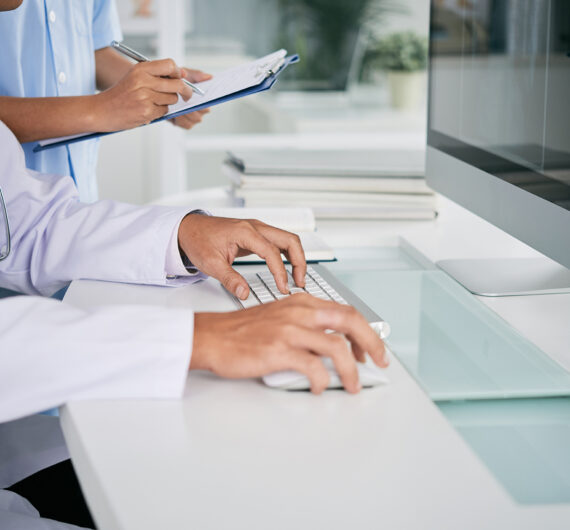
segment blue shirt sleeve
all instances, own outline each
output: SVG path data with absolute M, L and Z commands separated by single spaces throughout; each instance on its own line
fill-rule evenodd
M 93 32 L 92 31 L 94 51 L 109 46 L 112 40 L 120 41 L 123 39 L 118 15 L 115 0 L 94 0 L 93 11 L 93 20 L 92 22 Z

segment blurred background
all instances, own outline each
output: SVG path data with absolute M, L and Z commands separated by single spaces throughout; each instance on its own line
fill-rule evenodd
M 284 148 L 329 149 L 349 148 L 374 149 L 377 145 L 421 149 L 425 144 L 426 104 L 426 80 L 425 71 L 429 10 L 429 0 L 117 0 L 125 43 L 153 58 L 172 57 L 181 65 L 206 71 L 212 74 L 283 48 L 300 55 L 301 61 L 288 69 L 270 91 L 214 107 L 201 124 L 189 131 L 182 131 L 166 122 L 103 138 L 98 169 L 101 197 L 143 203 L 185 191 L 227 184 L 220 167 L 228 151 Z M 465 0 L 452 0 L 452 4 L 465 4 Z

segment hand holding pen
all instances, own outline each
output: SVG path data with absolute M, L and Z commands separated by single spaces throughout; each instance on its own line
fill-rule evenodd
M 169 111 L 169 106 L 178 103 L 179 94 L 185 101 L 191 98 L 193 89 L 185 82 L 184 77 L 189 75 L 194 82 L 204 81 L 212 77 L 202 72 L 187 70 L 179 67 L 171 58 L 151 61 L 142 61 L 130 68 L 127 74 L 110 88 L 94 96 L 94 105 L 92 109 L 92 132 L 108 132 L 132 128 L 148 123 L 165 115 Z M 187 129 L 191 127 L 200 121 L 204 112 L 186 114 L 184 120 L 175 120 L 175 124 Z
M 150 61 L 147 57 L 131 48 L 117 41 L 112 41 L 111 46 L 116 50 L 126 56 L 138 62 L 148 62 Z M 186 79 L 182 78 L 183 82 L 189 86 L 196 93 L 200 95 L 205 95 L 204 91 L 197 86 Z

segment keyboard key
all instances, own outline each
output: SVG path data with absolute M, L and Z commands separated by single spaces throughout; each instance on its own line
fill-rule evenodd
M 260 303 L 251 290 L 250 289 L 250 293 L 247 299 L 243 300 L 239 300 L 242 306 L 247 309 L 248 308 L 260 305 Z

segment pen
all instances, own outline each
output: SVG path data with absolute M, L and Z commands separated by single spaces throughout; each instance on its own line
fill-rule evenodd
M 145 56 L 131 48 L 117 41 L 112 41 L 111 44 L 112 47 L 124 55 L 138 62 L 147 62 L 150 60 Z M 186 79 L 182 77 L 182 81 L 187 85 L 192 88 L 194 92 L 200 95 L 205 95 L 204 91 L 194 84 L 190 82 Z

